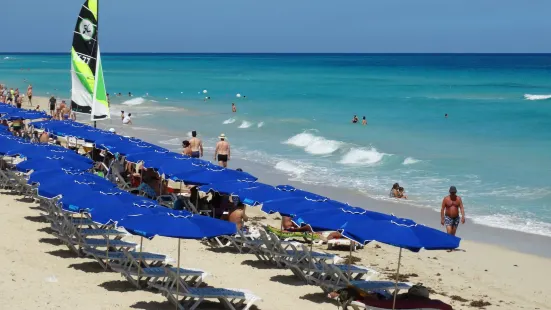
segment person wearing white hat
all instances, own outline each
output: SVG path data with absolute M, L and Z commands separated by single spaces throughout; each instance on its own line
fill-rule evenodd
M 110 132 L 114 134 L 116 134 L 116 130 L 114 128 L 110 128 L 109 131 Z
M 214 154 L 214 160 L 217 160 L 219 165 L 223 167 L 227 167 L 227 163 L 230 159 L 230 146 L 224 133 L 222 133 L 219 137 L 220 141 L 218 142 L 217 142 Z

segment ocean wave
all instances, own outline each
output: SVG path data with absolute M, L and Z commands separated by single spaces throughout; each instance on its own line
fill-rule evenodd
M 120 104 L 131 106 L 140 105 L 144 103 L 145 103 L 146 99 L 145 99 L 141 97 L 137 97 L 123 102 Z
M 136 130 L 147 131 L 157 131 L 157 129 L 155 128 L 144 127 L 132 126 L 132 129 Z
M 539 95 L 525 94 L 524 97 L 527 100 L 544 100 L 551 99 L 551 95 Z
M 7 56 L 2 59 L 6 60 L 16 60 L 16 58 L 14 57 Z
M 343 156 L 339 163 L 343 164 L 360 165 L 372 165 L 377 163 L 381 161 L 386 154 L 378 152 L 375 148 L 368 149 L 362 148 L 352 148 Z
M 253 124 L 247 121 L 243 121 L 239 127 L 237 127 L 243 129 L 251 127 Z
M 512 230 L 519 231 L 527 233 L 540 235 L 547 236 L 551 236 L 551 224 L 534 220 L 528 217 L 522 216 L 509 215 L 497 214 L 491 214 L 493 215 L 475 216 L 473 218 L 474 222 L 482 225 L 499 228 Z
M 258 129 L 259 128 L 263 127 L 264 123 L 265 122 L 259 122 L 257 125 Z
M 419 160 L 411 157 L 407 157 L 406 160 L 405 158 L 402 164 L 405 165 L 409 165 L 413 164 L 418 163 L 421 161 Z
M 223 124 L 231 124 L 235 122 L 237 120 L 233 118 L 230 118 L 228 119 L 224 121 L 223 120 Z
M 307 171 L 303 168 L 302 168 L 298 165 L 288 161 L 283 160 L 276 163 L 275 168 L 276 169 L 292 175 L 294 176 L 298 176 L 303 174 Z
M 181 139 L 179 138 L 171 138 L 173 139 L 163 140 L 158 143 L 165 145 L 180 146 L 181 144 Z
M 292 145 L 303 148 L 308 153 L 315 155 L 325 155 L 330 154 L 334 152 L 340 148 L 344 143 L 339 141 L 331 140 L 327 139 L 323 137 L 314 135 L 308 132 L 304 132 L 291 137 L 287 140 L 282 143 Z

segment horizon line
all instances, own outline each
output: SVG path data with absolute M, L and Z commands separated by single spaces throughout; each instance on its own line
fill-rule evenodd
M 521 52 L 517 53 L 503 52 L 102 52 L 102 55 L 551 55 L 551 52 Z M 71 52 L 6 52 L 0 51 L 0 55 L 69 55 Z

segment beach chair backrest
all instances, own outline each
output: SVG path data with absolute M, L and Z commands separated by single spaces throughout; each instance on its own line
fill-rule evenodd
M 77 141 L 76 137 L 68 136 L 67 139 L 67 146 L 70 148 L 76 148 L 77 146 Z

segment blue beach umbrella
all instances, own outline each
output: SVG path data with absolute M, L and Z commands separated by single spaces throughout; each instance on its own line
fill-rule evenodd
M 36 158 L 26 160 L 16 165 L 16 168 L 20 171 L 27 171 L 32 170 L 37 171 L 46 170 L 50 170 L 53 168 L 65 168 L 73 170 L 79 170 L 84 171 L 88 170 L 92 168 L 92 164 L 78 160 L 75 160 L 70 158 L 54 159 L 48 159 L 44 158 L 40 159 Z
M 402 249 L 405 248 L 418 253 L 422 248 L 429 250 L 448 250 L 458 248 L 461 239 L 437 230 L 417 223 L 412 220 L 388 216 L 388 218 L 377 212 L 361 213 L 347 212 L 347 210 L 336 210 L 332 212 L 325 211 L 305 213 L 296 216 L 294 221 L 303 224 L 307 224 L 316 229 L 323 230 L 337 230 L 345 237 L 360 243 L 365 244 L 372 241 L 376 241 L 395 246 L 400 248 L 396 275 L 393 306 L 394 309 L 397 291 L 397 284 L 402 255 Z
M 303 213 L 316 210 L 337 210 L 341 208 L 347 209 L 352 207 L 348 205 L 334 200 L 331 200 L 326 198 L 322 199 L 313 199 L 306 197 L 292 197 L 288 198 L 275 200 L 264 202 L 262 206 L 262 211 L 270 214 L 274 213 L 278 213 L 284 216 L 293 216 L 297 214 Z
M 61 185 L 65 182 L 69 180 L 74 180 L 83 183 L 88 183 L 92 182 L 101 184 L 107 186 L 116 187 L 116 185 L 108 180 L 93 174 L 77 170 L 75 171 L 67 169 L 57 169 L 34 171 L 29 177 L 28 184 L 37 183 L 56 183 Z
M 177 180 L 185 182 L 191 184 L 198 184 L 196 185 L 215 183 L 219 182 L 238 181 L 256 181 L 257 178 L 245 172 L 238 171 L 217 166 L 211 166 L 205 168 L 200 171 L 194 171 L 179 173 L 174 174 L 170 176 L 171 179 L 176 181 Z
M 44 180 L 38 184 L 38 195 L 47 198 L 52 198 L 61 195 L 65 196 L 74 195 L 81 197 L 86 193 L 94 193 L 102 191 L 107 192 L 113 191 L 115 188 L 112 183 L 110 184 L 102 183 L 97 183 L 93 181 L 89 181 L 74 177 L 69 176 L 56 179 L 52 178 L 50 181 Z
M 146 204 L 144 199 L 139 199 L 139 197 L 131 198 L 134 195 L 123 192 L 119 194 L 112 192 L 108 193 L 107 192 L 95 192 L 90 192 L 64 196 L 61 200 L 64 210 L 76 213 L 85 212 L 89 213 L 93 221 L 101 224 L 105 224 L 118 221 L 130 215 L 145 214 L 152 214 L 155 208 L 163 208 L 152 202 Z
M 249 205 L 257 205 L 265 203 L 269 201 L 277 200 L 295 197 L 300 197 L 315 200 L 326 200 L 328 198 L 309 192 L 297 189 L 289 185 L 279 185 L 277 186 L 260 186 L 240 189 L 234 194 L 238 195 L 243 202 Z
M 236 194 L 240 191 L 245 190 L 250 188 L 267 187 L 272 187 L 266 184 L 256 182 L 240 181 L 231 181 L 229 182 L 224 182 L 216 183 L 200 186 L 199 190 L 203 192 L 216 192 L 220 194 L 227 195 L 231 195 Z
M 185 211 L 159 211 L 153 214 L 127 217 L 119 221 L 118 225 L 123 227 L 132 234 L 138 235 L 146 238 L 151 239 L 155 236 L 161 236 L 182 239 L 194 239 L 211 238 L 223 235 L 232 235 L 236 233 L 237 229 L 235 224 L 230 222 L 220 220 L 210 217 L 195 214 Z

